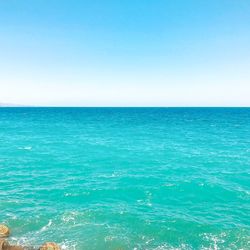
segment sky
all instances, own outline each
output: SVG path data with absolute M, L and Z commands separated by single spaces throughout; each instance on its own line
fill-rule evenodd
M 0 103 L 9 103 L 23 105 L 48 106 L 214 106 L 250 106 L 250 0 L 244 0 L 54 0 L 0 0 Z

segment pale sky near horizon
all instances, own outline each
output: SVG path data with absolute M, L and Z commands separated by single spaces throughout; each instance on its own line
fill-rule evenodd
M 0 103 L 11 103 L 23 105 L 66 106 L 250 106 L 250 0 L 116 0 L 11 0 L 0 0 Z

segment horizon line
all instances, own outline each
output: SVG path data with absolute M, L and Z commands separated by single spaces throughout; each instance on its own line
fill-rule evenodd
M 7 105 L 1 106 L 0 104 L 0 108 L 250 108 L 250 106 L 59 106 L 43 105 L 39 105 L 35 106 L 31 105 Z

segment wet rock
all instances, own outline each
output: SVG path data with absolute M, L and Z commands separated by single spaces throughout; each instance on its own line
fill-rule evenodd
M 60 248 L 56 243 L 52 242 L 49 242 L 45 243 L 45 244 L 41 246 L 39 250 L 60 250 Z
M 0 238 L 4 238 L 9 236 L 10 232 L 9 228 L 5 225 L 1 224 L 0 225 Z

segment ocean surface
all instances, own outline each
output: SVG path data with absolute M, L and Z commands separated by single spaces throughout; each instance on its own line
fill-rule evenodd
M 250 108 L 0 108 L 0 223 L 6 223 L 13 230 L 9 242 L 39 247 L 44 241 L 54 241 L 59 243 L 63 249 L 78 250 L 126 250 L 219 249 L 250 249 Z

